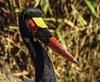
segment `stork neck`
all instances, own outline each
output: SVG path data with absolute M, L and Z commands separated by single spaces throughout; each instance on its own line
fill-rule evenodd
M 36 77 L 35 78 L 35 82 L 56 82 L 55 77 L 55 75 L 52 63 L 46 51 L 45 50 L 38 41 L 36 42 L 31 41 L 27 44 L 28 43 L 25 43 L 28 48 L 29 51 L 31 55 L 32 59 L 34 63 L 35 69 L 35 73 Z
M 46 82 L 50 81 L 51 82 L 55 82 L 55 76 L 53 66 L 49 57 L 47 53 L 44 48 L 43 48 L 39 42 L 36 42 L 34 45 L 35 50 L 36 54 L 36 59 L 35 57 L 34 63 L 36 71 L 36 82 L 41 81 Z M 40 79 L 40 80 L 39 81 L 39 79 Z

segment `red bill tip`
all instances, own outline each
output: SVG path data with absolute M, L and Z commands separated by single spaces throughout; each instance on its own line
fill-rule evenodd
M 74 63 L 79 64 L 75 58 L 64 48 L 60 42 L 53 37 L 52 36 L 49 40 L 48 46 L 54 50 L 56 52 L 65 58 L 66 58 L 70 61 Z

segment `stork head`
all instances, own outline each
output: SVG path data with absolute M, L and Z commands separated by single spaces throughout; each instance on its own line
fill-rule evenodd
M 34 42 L 38 40 L 37 39 L 41 41 L 47 45 L 59 54 L 65 58 L 66 58 L 72 62 L 76 63 L 78 64 L 77 60 L 60 44 L 58 40 L 55 39 L 55 37 L 53 37 L 53 35 L 49 32 L 48 27 L 44 22 L 42 18 L 42 13 L 40 9 L 34 8 L 28 8 L 24 10 L 21 14 L 19 20 L 19 24 L 20 30 L 22 37 L 31 38 L 35 39 L 33 40 Z

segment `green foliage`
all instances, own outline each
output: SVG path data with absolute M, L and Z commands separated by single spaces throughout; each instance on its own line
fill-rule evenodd
M 44 12 L 45 16 L 49 11 L 50 15 L 52 15 L 52 10 L 50 6 L 49 0 L 45 0 L 45 3 L 44 0 L 38 0 L 35 4 L 34 6 L 35 8 L 39 6 L 39 5 L 43 6 L 44 4 Z
M 94 1 L 95 0 L 84 0 L 84 1 L 87 5 L 88 7 L 95 16 L 97 17 L 97 12 L 96 14 L 95 7 L 93 6 L 94 3 L 96 5 Z M 93 3 L 93 4 L 92 4 L 92 3 Z
M 18 8 L 17 8 L 13 11 L 16 13 L 18 13 L 22 11 Z
M 64 24 L 63 21 L 56 30 L 56 33 L 59 39 L 59 40 L 64 47 L 67 48 L 66 45 L 66 43 L 64 39 L 61 34 L 61 31 L 60 31 Z
M 76 32 L 72 33 L 71 38 L 70 36 L 70 41 L 72 41 L 74 39 L 75 33 Z
M 97 40 L 100 41 L 100 33 L 98 33 L 97 36 Z
M 94 26 L 98 24 L 100 24 L 100 18 L 99 16 L 96 20 L 95 24 L 94 25 Z
M 67 82 L 73 82 L 74 77 L 72 76 L 71 75 L 69 72 L 67 76 L 64 72 L 63 74 L 66 81 Z
M 78 26 L 81 27 L 79 26 L 85 27 L 84 24 L 84 22 L 82 21 L 84 21 L 82 16 L 81 15 L 75 7 L 76 6 L 72 5 L 72 9 L 74 10 L 77 15 L 77 20 L 79 23 L 80 24 L 77 23 Z
M 20 28 L 17 26 L 9 26 L 10 29 L 14 29 L 18 30 Z
M 85 59 L 81 57 L 82 61 L 86 64 L 88 64 L 88 61 Z
M 49 11 L 52 16 L 52 9 L 51 11 L 49 0 L 45 0 L 44 12 L 45 16 L 46 15 L 48 11 Z

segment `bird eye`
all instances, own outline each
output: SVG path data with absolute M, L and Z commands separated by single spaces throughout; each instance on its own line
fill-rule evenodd
M 27 12 L 24 16 L 25 19 L 27 20 L 31 18 Z

